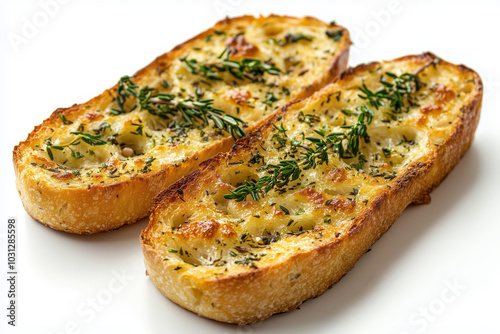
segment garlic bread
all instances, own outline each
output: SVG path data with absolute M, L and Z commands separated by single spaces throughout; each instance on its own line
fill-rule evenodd
M 375 62 L 349 69 L 334 82 L 306 99 L 286 105 L 257 129 L 235 143 L 231 151 L 206 161 L 200 169 L 185 177 L 160 194 L 155 201 L 148 226 L 140 235 L 148 275 L 163 294 L 177 304 L 202 316 L 224 322 L 240 324 L 253 323 L 277 313 L 293 310 L 307 299 L 321 294 L 344 276 L 361 256 L 384 234 L 407 206 L 424 198 L 443 180 L 469 148 L 479 119 L 482 96 L 482 81 L 476 73 L 464 66 L 453 65 L 429 53 L 389 61 Z
M 26 211 L 35 219 L 55 229 L 78 234 L 88 234 L 115 229 L 143 218 L 148 215 L 154 196 L 180 178 L 196 169 L 202 161 L 220 152 L 228 151 L 236 138 L 242 137 L 284 104 L 308 96 L 335 78 L 346 67 L 350 42 L 348 33 L 344 28 L 308 17 L 302 18 L 272 16 L 266 17 L 246 16 L 223 20 L 211 28 L 160 57 L 131 77 L 123 76 L 114 87 L 85 103 L 57 110 L 31 133 L 26 140 L 15 147 L 13 154 L 17 188 Z

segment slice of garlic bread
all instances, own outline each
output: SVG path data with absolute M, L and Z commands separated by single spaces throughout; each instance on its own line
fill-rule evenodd
M 223 20 L 210 29 L 166 53 L 131 77 L 123 77 L 116 85 L 99 96 L 85 103 L 57 110 L 14 149 L 14 162 L 17 187 L 25 209 L 33 218 L 55 229 L 82 234 L 88 234 L 115 229 L 147 216 L 155 195 L 180 178 L 196 169 L 202 161 L 220 152 L 228 151 L 236 138 L 241 137 L 285 103 L 308 96 L 335 78 L 347 65 L 350 42 L 348 32 L 343 28 L 334 24 L 329 25 L 313 18 L 273 17 L 258 17 L 247 16 Z
M 478 122 L 482 97 L 482 84 L 478 75 L 467 67 L 454 65 L 427 53 L 388 61 L 371 63 L 346 70 L 338 80 L 306 99 L 286 106 L 254 132 L 239 140 L 229 153 L 218 155 L 159 195 L 155 202 L 148 227 L 142 232 L 141 239 L 147 273 L 156 286 L 172 301 L 202 316 L 229 323 L 246 324 L 261 320 L 277 313 L 293 310 L 307 299 L 319 295 L 346 274 L 377 239 L 381 237 L 409 204 L 423 198 L 446 177 L 470 146 Z

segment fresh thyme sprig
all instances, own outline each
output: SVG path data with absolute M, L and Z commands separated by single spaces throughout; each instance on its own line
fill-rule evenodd
M 113 114 L 119 114 L 127 112 L 124 108 L 125 103 L 127 99 L 132 96 L 134 97 L 138 97 L 137 89 L 140 88 L 134 83 L 129 76 L 124 76 L 119 80 L 117 90 L 116 101 L 119 109 L 113 109 Z M 136 104 L 130 109 L 130 111 L 136 108 Z
M 216 127 L 221 130 L 224 130 L 230 133 L 234 139 L 245 136 L 246 134 L 242 126 L 245 122 L 237 117 L 225 114 L 223 110 L 219 109 L 213 107 L 213 99 L 200 99 L 202 100 L 182 99 L 177 101 L 173 101 L 175 95 L 169 94 L 157 94 L 153 95 L 153 89 L 145 87 L 139 92 L 139 103 L 142 110 L 146 110 L 151 114 L 161 118 L 168 119 L 176 115 L 181 115 L 183 120 L 177 126 L 184 127 L 193 127 L 196 119 L 202 120 L 208 126 L 210 118 L 213 121 Z
M 273 126 L 277 132 L 274 134 L 272 138 L 276 140 L 280 146 L 279 145 L 278 150 L 286 146 L 287 138 L 286 132 L 289 130 L 285 129 L 283 124 L 282 122 L 280 127 L 277 127 L 274 123 Z
M 193 127 L 195 119 L 199 119 L 208 125 L 210 118 L 219 130 L 225 130 L 231 134 L 233 138 L 242 137 L 246 135 L 243 128 L 244 122 L 240 118 L 230 115 L 226 115 L 224 111 L 213 107 L 213 99 L 199 99 L 200 93 L 197 100 L 189 99 L 182 99 L 174 102 L 175 95 L 163 93 L 154 94 L 154 89 L 146 86 L 138 90 L 139 87 L 128 76 L 124 76 L 119 80 L 116 100 L 120 110 L 112 109 L 111 113 L 115 115 L 125 113 L 124 106 L 126 99 L 133 97 L 137 99 L 136 103 L 131 110 L 134 110 L 138 105 L 143 110 L 147 111 L 151 114 L 164 119 L 169 119 L 177 115 L 182 116 L 182 121 L 177 124 L 180 127 Z
M 188 59 L 187 56 L 179 59 L 184 64 L 190 73 L 203 76 L 208 79 L 213 80 L 222 80 L 221 73 L 228 72 L 237 79 L 244 80 L 245 78 L 255 82 L 259 81 L 264 73 L 267 73 L 271 75 L 279 75 L 283 73 L 281 70 L 272 64 L 266 63 L 258 59 L 244 58 L 240 61 L 233 60 L 229 59 L 230 51 L 227 46 L 222 53 L 218 57 L 218 62 L 211 64 L 201 64 L 195 59 Z
M 291 43 L 296 43 L 301 40 L 310 41 L 312 41 L 313 38 L 311 36 L 305 35 L 301 33 L 291 34 L 293 33 L 288 33 L 285 37 L 285 45 Z
M 316 168 L 317 165 L 328 164 L 329 160 L 329 155 L 333 153 L 344 159 L 355 158 L 359 152 L 359 144 L 361 139 L 368 143 L 370 139 L 367 131 L 367 127 L 371 122 L 374 116 L 374 111 L 366 106 L 362 106 L 355 109 L 359 114 L 356 124 L 342 127 L 350 130 L 346 132 L 334 132 L 328 133 L 326 129 L 317 129 L 313 130 L 322 137 L 306 137 L 305 139 L 310 142 L 310 145 L 305 147 L 305 151 L 299 156 L 299 160 L 282 160 L 276 165 L 268 165 L 273 171 L 272 176 L 263 176 L 257 181 L 247 181 L 242 185 L 224 195 L 225 199 L 233 199 L 237 201 L 244 201 L 249 194 L 253 200 L 257 200 L 264 194 L 275 188 L 280 189 L 299 178 L 302 171 Z M 283 123 L 280 127 L 274 126 L 277 132 L 272 138 L 276 139 L 281 147 L 285 146 L 288 138 Z M 295 141 L 291 141 L 292 149 L 298 146 L 302 143 Z
M 392 73 L 387 72 L 384 74 L 393 79 L 392 83 L 383 80 L 383 76 L 380 81 L 384 87 L 375 92 L 373 92 L 367 88 L 364 82 L 359 89 L 365 95 L 359 94 L 358 96 L 363 99 L 366 100 L 368 105 L 377 109 L 380 107 L 385 105 L 387 100 L 393 112 L 397 114 L 402 113 L 406 100 L 410 105 L 414 105 L 414 101 L 411 98 L 411 94 L 419 90 L 421 86 L 421 83 L 417 75 L 407 73 L 397 76 Z
M 54 160 L 52 149 L 61 150 L 61 151 L 68 147 L 71 151 L 71 156 L 76 159 L 80 159 L 84 156 L 78 151 L 73 150 L 70 146 L 74 146 L 79 145 L 81 141 L 82 141 L 92 146 L 104 145 L 108 142 L 100 138 L 100 135 L 93 135 L 89 133 L 85 132 L 76 131 L 72 131 L 71 134 L 77 135 L 73 140 L 66 144 L 60 145 L 54 145 L 49 139 L 46 143 L 46 149 L 47 153 L 52 161 Z
M 299 178 L 301 171 L 301 164 L 295 160 L 281 160 L 278 165 L 269 165 L 270 168 L 274 168 L 273 175 L 261 177 L 258 181 L 247 181 L 242 185 L 238 187 L 234 190 L 230 190 L 230 193 L 224 195 L 224 198 L 229 199 L 233 199 L 238 202 L 246 200 L 247 195 L 251 196 L 253 200 L 257 201 L 263 194 L 268 192 L 275 187 L 280 188 L 286 185 L 291 181 L 293 181 Z

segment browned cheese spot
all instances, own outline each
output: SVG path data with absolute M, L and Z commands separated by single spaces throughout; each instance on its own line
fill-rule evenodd
M 260 50 L 254 45 L 248 42 L 242 35 L 238 35 L 237 37 L 226 40 L 226 44 L 230 53 L 230 59 L 239 59 L 245 57 L 255 57 Z

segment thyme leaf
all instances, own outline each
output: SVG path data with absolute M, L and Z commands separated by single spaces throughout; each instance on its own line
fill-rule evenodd
M 66 117 L 61 113 L 60 112 L 59 117 L 60 119 L 64 125 L 69 125 L 73 124 L 73 122 L 66 119 Z

